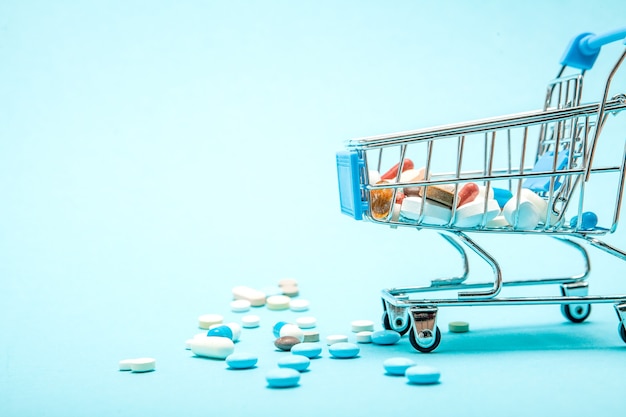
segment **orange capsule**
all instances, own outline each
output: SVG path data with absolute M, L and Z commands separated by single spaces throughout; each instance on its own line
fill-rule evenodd
M 467 203 L 471 202 L 475 200 L 479 193 L 479 188 L 477 184 L 469 182 L 465 184 L 459 191 L 457 201 L 457 208 Z
M 381 176 L 382 181 L 383 180 L 387 180 L 394 179 L 397 177 L 398 170 L 400 163 L 398 163 L 394 165 L 394 166 Z M 402 172 L 414 168 L 414 164 L 413 163 L 410 159 L 406 158 L 405 157 L 404 162 L 404 163 L 402 167 Z

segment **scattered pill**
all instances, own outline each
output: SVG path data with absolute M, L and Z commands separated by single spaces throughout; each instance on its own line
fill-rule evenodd
M 265 305 L 266 299 L 266 294 L 260 291 L 250 287 L 244 286 L 237 286 L 232 289 L 232 295 L 235 300 L 241 299 L 248 300 L 251 304 L 251 306 L 259 307 Z
M 284 278 L 280 280 L 279 279 L 278 285 L 279 287 L 290 286 L 298 286 L 298 282 L 296 279 L 292 278 Z
M 370 320 L 356 320 L 351 322 L 351 324 L 352 332 L 357 333 L 363 331 L 373 331 L 374 329 L 374 322 Z
M 237 342 L 240 339 L 242 327 L 239 323 L 234 322 L 230 322 L 225 324 L 225 326 L 229 327 L 232 333 L 232 338 L 233 342 Z
M 414 361 L 408 358 L 400 357 L 395 357 L 387 359 L 383 362 L 383 366 L 387 373 L 391 375 L 400 375 L 404 376 L 405 372 L 408 368 L 417 365 Z
M 297 344 L 301 343 L 301 340 L 295 337 L 291 336 L 282 336 L 284 337 L 280 337 L 275 340 L 274 345 L 279 349 L 285 351 L 290 351 L 293 346 Z
M 333 344 L 329 346 L 329 352 L 333 357 L 341 359 L 347 359 L 356 357 L 360 353 L 360 348 L 356 344 L 348 342 L 339 342 Z
M 479 188 L 477 184 L 471 182 L 463 185 L 459 190 L 457 197 L 457 207 L 460 207 L 465 204 L 471 202 L 475 200 L 479 193 Z
M 292 285 L 286 285 L 281 287 L 282 293 L 284 295 L 290 297 L 295 297 L 299 295 L 299 290 L 298 286 Z
M 297 312 L 307 311 L 309 308 L 310 303 L 308 300 L 302 299 L 294 299 L 290 300 L 289 305 L 290 310 Z
M 469 323 L 464 321 L 451 321 L 453 322 L 449 322 L 448 327 L 450 332 L 457 333 L 461 333 L 470 331 L 469 330 Z
M 440 378 L 440 372 L 436 368 L 429 366 L 419 365 L 406 368 L 405 375 L 410 383 L 417 384 L 433 384 L 438 382 Z
M 126 359 L 119 361 L 119 370 L 122 371 L 130 371 L 131 369 L 131 364 L 134 359 Z
M 308 329 L 315 328 L 317 324 L 317 320 L 315 317 L 309 316 L 304 316 L 303 317 L 299 317 L 296 319 L 296 323 L 300 329 Z
M 425 178 L 425 168 L 423 167 L 419 169 L 412 169 L 402 172 L 399 182 L 406 183 L 422 182 Z M 403 189 L 402 193 L 406 196 L 420 196 L 422 193 L 423 186 L 408 186 Z
M 512 197 L 512 192 L 507 189 L 499 188 L 495 187 L 493 188 L 494 198 L 497 201 L 500 208 L 503 208 L 506 204 Z
M 242 317 L 241 321 L 242 323 L 242 327 L 247 328 L 255 328 L 260 326 L 260 317 L 256 315 L 247 315 L 243 317 Z
M 304 333 L 302 329 L 297 325 L 293 324 L 284 324 L 280 329 L 279 333 L 279 337 L 291 336 L 297 338 L 301 343 L 304 339 Z
M 454 200 L 455 190 L 454 185 L 448 184 L 444 184 L 442 185 L 434 185 L 426 187 L 426 199 L 436 202 L 448 208 L 452 208 Z M 423 195 L 420 197 L 424 197 Z
M 363 344 L 368 343 L 372 343 L 372 331 L 361 331 L 355 334 L 357 343 L 361 343 Z
M 310 363 L 310 359 L 303 355 L 288 355 L 290 356 L 285 356 L 279 359 L 277 362 L 278 367 L 283 368 L 290 368 L 300 372 L 304 371 L 309 367 Z
M 288 309 L 290 304 L 291 298 L 287 296 L 283 295 L 275 295 L 267 297 L 266 302 L 267 308 L 271 310 L 284 310 Z
M 139 358 L 133 359 L 130 363 L 130 368 L 131 372 L 137 373 L 150 372 L 155 370 L 156 362 L 155 358 Z
M 250 310 L 251 304 L 249 300 L 243 299 L 237 299 L 239 300 L 234 300 L 230 303 L 231 311 L 236 312 L 246 312 Z
M 522 187 L 520 194 L 510 199 L 503 208 L 502 212 L 508 223 L 518 229 L 533 229 L 546 220 L 547 208 L 547 202 L 542 198 L 528 189 Z
M 258 356 L 248 353 L 241 352 L 241 353 L 236 352 L 229 355 L 225 358 L 226 363 L 230 369 L 249 369 L 255 367 L 258 361 Z
M 306 330 L 308 331 L 304 331 L 304 335 L 303 342 L 319 342 L 320 340 L 320 336 L 318 331 L 314 330 Z
M 386 172 L 381 175 L 381 179 L 386 180 L 391 180 L 396 178 L 401 164 L 402 166 L 401 171 L 403 172 L 410 169 L 414 169 L 414 164 L 412 160 L 405 158 L 402 164 L 401 162 L 396 164 Z
M 280 321 L 276 323 L 275 323 L 272 329 L 274 337 L 278 338 L 279 336 L 280 338 L 280 331 L 282 327 L 290 323 L 288 323 L 284 321 Z
M 411 197 L 406 197 L 402 202 L 400 212 L 400 216 L 413 221 L 419 221 L 422 216 L 422 208 L 423 210 L 423 215 L 422 222 L 426 224 L 440 225 L 448 223 L 450 221 L 452 212 L 449 208 L 434 202 L 428 200 L 424 200 L 420 197 L 415 196 Z
M 234 352 L 234 342 L 228 338 L 222 337 L 209 336 L 202 338 L 194 338 L 191 342 L 191 351 L 197 356 L 219 359 L 225 359 L 226 357 Z
M 485 206 L 485 199 L 479 199 L 465 204 L 457 209 L 456 216 L 454 223 L 457 227 L 475 227 L 483 223 L 483 219 L 486 224 L 494 219 L 501 211 L 496 199 L 488 199 L 486 207 Z
M 372 333 L 371 337 L 372 343 L 380 345 L 391 345 L 397 343 L 401 339 L 401 335 L 397 332 L 393 330 L 379 330 Z
M 326 337 L 327 346 L 328 345 L 332 345 L 336 343 L 348 342 L 348 336 L 344 335 L 336 334 L 332 335 L 330 335 Z
M 223 325 L 219 325 L 221 326 L 213 327 L 207 332 L 207 336 L 212 337 L 210 336 L 221 337 L 225 337 L 230 339 L 233 340 L 233 333 L 231 329 L 227 326 Z
M 299 382 L 300 378 L 300 372 L 293 369 L 287 368 L 278 368 L 269 371 L 266 375 L 266 380 L 269 387 L 276 388 L 285 388 L 297 386 Z
M 223 321 L 223 316 L 218 314 L 205 314 L 198 317 L 199 327 L 202 329 L 207 329 L 207 330 L 213 325 L 217 324 L 221 324 Z
M 598 219 L 597 215 L 593 212 L 587 211 L 589 212 L 583 212 L 581 216 L 581 221 L 580 230 L 590 230 L 594 229 L 597 225 Z M 570 228 L 576 228 L 578 224 L 578 216 L 574 216 L 570 221 Z
M 370 190 L 370 208 L 373 218 L 378 220 L 386 218 L 391 210 L 393 195 L 394 197 L 394 190 L 391 188 L 381 188 L 377 189 Z M 377 185 L 388 183 L 385 181 L 380 181 Z
M 311 342 L 304 342 L 294 345 L 291 349 L 291 353 L 295 355 L 301 355 L 305 356 L 310 359 L 316 358 L 320 355 L 322 351 L 322 347 L 319 343 Z

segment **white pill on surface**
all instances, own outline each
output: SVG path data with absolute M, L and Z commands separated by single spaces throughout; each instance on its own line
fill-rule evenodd
M 293 311 L 298 312 L 306 311 L 309 309 L 310 303 L 308 300 L 304 299 L 291 299 L 289 304 L 289 308 Z
M 284 310 L 289 309 L 291 298 L 285 295 L 274 295 L 266 298 L 266 302 L 267 308 L 271 310 Z
M 356 333 L 364 331 L 374 331 L 374 322 L 370 320 L 355 320 L 351 322 L 351 324 L 352 332 Z
M 422 222 L 426 224 L 441 225 L 448 223 L 451 218 L 452 211 L 447 207 L 437 203 L 432 202 L 428 200 L 423 200 L 421 197 L 413 196 L 403 198 L 400 213 L 400 215 L 408 219 L 417 221 L 420 219 L 423 209 L 423 217 Z
M 120 361 L 119 362 L 119 370 L 122 371 L 130 371 L 131 369 L 131 364 L 133 360 L 134 359 L 125 359 Z
M 296 318 L 296 324 L 299 328 L 304 329 L 306 329 L 315 328 L 317 324 L 317 320 L 315 317 L 309 316 L 305 316 L 301 317 Z
M 327 345 L 334 345 L 332 344 L 339 343 L 348 342 L 348 336 L 339 334 L 335 334 L 331 335 L 328 335 L 326 338 Z
M 289 324 L 285 324 L 280 328 L 279 333 L 279 337 L 291 336 L 297 338 L 301 343 L 304 339 L 304 333 L 302 329 L 297 325 L 288 323 Z
M 357 343 L 372 343 L 372 336 L 373 332 L 371 331 L 361 331 L 355 334 Z
M 257 307 L 265 305 L 266 299 L 266 294 L 261 291 L 255 289 L 250 287 L 244 286 L 237 286 L 232 289 L 232 295 L 235 300 L 241 299 L 248 300 L 251 304 L 251 306 Z
M 284 278 L 280 280 L 279 279 L 278 285 L 279 287 L 288 286 L 296 286 L 298 285 L 298 281 L 296 279 L 292 278 Z
M 247 315 L 241 318 L 242 326 L 244 328 L 255 328 L 260 326 L 260 317 L 257 315 Z
M 223 316 L 218 314 L 206 314 L 199 316 L 198 320 L 200 329 L 210 329 L 210 327 L 216 324 L 221 324 L 223 321 Z
M 212 336 L 208 336 L 204 338 L 194 338 L 191 342 L 191 350 L 195 355 L 205 357 L 217 359 L 224 359 L 234 352 L 234 343 L 231 339 L 224 337 Z
M 239 300 L 234 300 L 230 303 L 231 311 L 236 312 L 245 312 L 249 311 L 251 306 L 251 302 L 249 300 L 241 299 L 237 299 Z
M 130 367 L 132 372 L 138 373 L 154 371 L 156 366 L 156 360 L 153 358 L 139 358 L 133 359 L 130 363 Z
M 303 342 L 319 342 L 320 338 L 319 332 L 316 330 L 306 330 L 308 331 L 304 331 L 304 335 Z

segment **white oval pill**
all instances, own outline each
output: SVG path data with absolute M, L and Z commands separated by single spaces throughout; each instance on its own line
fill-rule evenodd
M 297 325 L 287 323 L 289 324 L 284 324 L 280 329 L 279 333 L 279 337 L 291 336 L 297 338 L 301 343 L 304 339 L 304 333 L 302 329 Z
M 279 279 L 278 285 L 279 287 L 288 286 L 297 286 L 298 284 L 297 280 L 293 278 L 284 278 L 280 280 Z
M 267 308 L 271 310 L 284 310 L 288 309 L 290 304 L 291 298 L 287 296 L 283 295 L 274 295 L 266 298 L 266 302 Z
M 423 204 L 423 217 L 422 222 L 426 224 L 440 225 L 448 223 L 451 217 L 452 211 L 447 207 L 427 200 L 423 201 L 422 198 L 415 196 L 405 197 L 402 202 L 400 213 L 401 216 L 416 221 L 420 219 L 422 212 L 422 202 Z
M 519 195 L 519 206 L 518 203 L 518 196 L 513 196 L 505 205 L 502 211 L 505 218 L 509 224 L 514 226 L 518 229 L 533 229 L 541 223 L 546 221 L 547 206 L 547 202 L 532 191 L 523 188 Z M 515 223 L 517 217 L 517 224 Z
M 245 312 L 249 311 L 251 306 L 251 302 L 249 300 L 241 299 L 237 299 L 239 300 L 234 300 L 230 303 L 231 311 L 236 312 Z
M 205 314 L 198 317 L 199 325 L 200 329 L 210 329 L 211 326 L 217 324 L 221 324 L 223 321 L 223 316 L 218 314 Z
M 500 207 L 495 199 L 491 199 L 487 200 L 487 205 L 485 209 L 485 201 L 481 199 L 482 200 L 475 200 L 465 204 L 457 209 L 456 218 L 454 224 L 459 227 L 475 227 L 481 224 L 484 216 L 485 223 L 492 221 L 500 212 Z
M 131 364 L 133 360 L 134 359 L 125 359 L 120 361 L 119 362 L 119 370 L 122 371 L 130 371 L 131 369 Z
M 304 335 L 303 342 L 319 342 L 320 338 L 319 332 L 316 330 L 307 330 L 309 331 L 304 331 Z
M 326 337 L 326 341 L 329 346 L 334 344 L 337 343 L 341 343 L 348 342 L 348 336 L 344 335 L 336 334 L 332 335 L 330 335 Z
M 363 331 L 356 333 L 356 339 L 357 343 L 372 343 L 372 336 L 373 332 L 371 331 Z
M 131 360 L 130 365 L 131 371 L 137 373 L 155 371 L 156 361 L 154 358 L 138 358 Z
M 244 286 L 237 286 L 232 289 L 232 295 L 235 300 L 240 299 L 244 299 L 250 301 L 251 305 L 256 307 L 265 305 L 266 299 L 266 294 L 261 291 L 255 289 L 250 287 Z
M 243 317 L 242 316 L 241 322 L 242 320 L 242 327 L 247 328 L 255 328 L 260 326 L 260 317 L 256 315 L 247 315 Z
M 194 338 L 191 342 L 191 350 L 195 355 L 217 359 L 224 359 L 234 352 L 234 343 L 231 339 L 224 337 L 212 336 L 208 336 L 204 338 Z
M 293 311 L 299 312 L 308 310 L 309 308 L 310 303 L 308 300 L 302 299 L 292 299 L 289 304 L 289 308 Z
M 307 316 L 303 316 L 305 317 L 300 317 L 296 319 L 296 323 L 298 327 L 302 329 L 306 329 L 315 328 L 317 323 L 317 321 L 315 317 Z
M 351 322 L 351 324 L 352 332 L 356 333 L 364 331 L 374 331 L 374 322 L 370 320 L 355 320 Z

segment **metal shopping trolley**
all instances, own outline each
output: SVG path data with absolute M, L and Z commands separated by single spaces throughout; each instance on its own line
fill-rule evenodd
M 587 104 L 581 103 L 583 80 L 587 70 L 592 68 L 603 45 L 626 38 L 626 27 L 603 35 L 584 33 L 574 38 L 566 50 L 557 77 L 548 84 L 544 105 L 540 110 L 404 132 L 349 140 L 336 157 L 341 210 L 352 218 L 389 226 L 436 230 L 460 255 L 463 271 L 457 276 L 432 279 L 428 285 L 388 288 L 382 290 L 383 326 L 409 336 L 410 343 L 417 351 L 430 352 L 438 347 L 442 336 L 436 322 L 438 308 L 454 306 L 558 304 L 566 318 L 575 323 L 583 322 L 589 315 L 593 303 L 613 303 L 619 319 L 618 335 L 626 342 L 626 295 L 589 295 L 587 279 L 590 273 L 589 256 L 583 244 L 592 246 L 626 261 L 626 252 L 599 239 L 616 231 L 621 207 L 626 171 L 626 147 L 622 139 L 620 151 L 615 135 L 626 138 L 626 128 L 618 123 L 626 104 L 626 95 L 613 93 L 610 86 L 626 57 L 625 50 L 608 74 L 600 101 Z M 500 264 L 468 235 L 475 233 L 493 233 L 519 235 L 544 235 L 575 249 L 582 259 L 584 271 L 574 276 L 532 279 L 504 280 Z M 554 284 L 560 285 L 560 296 L 499 296 L 503 287 Z M 483 282 L 469 280 L 468 248 L 491 267 L 493 278 Z M 439 291 L 453 292 L 450 298 L 425 298 L 424 294 Z

